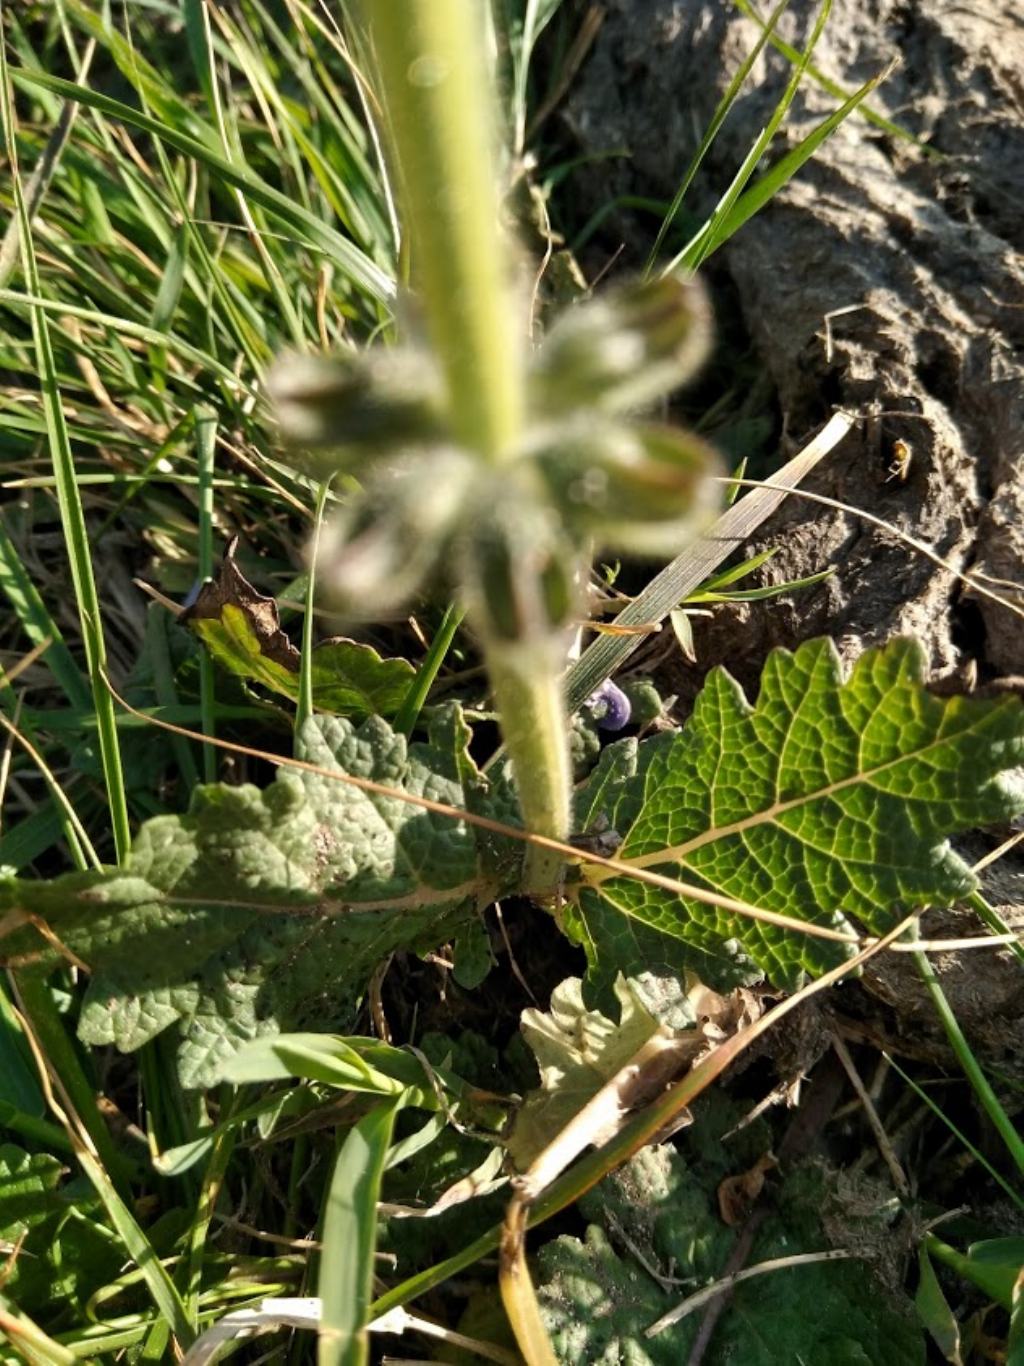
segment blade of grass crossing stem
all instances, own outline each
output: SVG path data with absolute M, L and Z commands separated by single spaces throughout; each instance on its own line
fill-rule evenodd
M 742 86 L 788 5 L 790 0 L 780 0 L 767 22 L 763 25 L 760 37 L 730 82 L 714 113 L 702 140 L 686 171 L 660 227 L 644 267 L 645 278 L 651 272 L 666 235 L 674 222 L 686 194 L 698 170 L 719 132 Z
M 111 1174 L 107 1181 L 115 1181 L 125 1196 L 129 1194 L 128 1182 L 120 1159 L 98 1105 L 96 1092 L 85 1072 L 75 1047 L 69 1039 L 48 983 L 34 973 L 18 971 L 14 975 L 18 1002 L 30 1032 L 35 1039 L 47 1064 L 57 1077 L 85 1132 L 91 1141 L 102 1164 Z
M 65 1125 L 79 1163 L 99 1197 L 129 1257 L 136 1264 L 156 1306 L 183 1347 L 189 1346 L 194 1338 L 182 1299 L 167 1271 L 116 1186 L 111 1174 L 123 1167 L 96 1103 L 95 1095 L 66 1034 L 48 985 L 32 973 L 17 973 L 16 978 L 17 992 L 24 1019 L 28 1022 L 33 1051 L 42 1076 L 55 1078 L 70 1112 L 66 1112 L 53 1093 L 50 1081 L 45 1081 L 52 1109 Z M 130 1198 L 130 1188 L 124 1180 L 125 1189 Z
M 694 237 L 664 270 L 666 274 L 682 266 L 695 271 L 708 254 L 723 221 L 728 217 L 783 121 L 802 81 L 807 63 L 821 35 L 831 9 L 832 0 L 822 0 L 809 39 L 784 91 L 764 128 L 753 143 L 731 183 L 709 218 Z
M 412 682 L 393 723 L 394 729 L 401 734 L 410 735 L 464 616 L 463 611 L 454 604 L 449 604 L 428 650 Z
M 821 122 L 747 191 L 723 219 L 700 255 L 701 262 L 733 235 L 771 199 L 775 196 L 814 154 L 821 145 L 839 126 L 886 77 L 892 68 L 888 67 L 867 82 L 837 110 Z
M 297 736 L 306 721 L 313 715 L 314 705 L 312 678 L 314 609 L 316 568 L 320 538 L 326 504 L 329 495 L 332 479 L 327 479 L 318 489 L 314 515 L 314 528 L 309 570 L 305 598 L 305 609 L 302 627 L 301 654 L 299 676 L 299 685 L 295 723 L 295 732 Z
M 322 1308 L 318 1347 L 318 1366 L 365 1366 L 369 1360 L 368 1309 L 371 1297 L 377 1232 L 377 1205 L 383 1169 L 402 1097 L 398 1097 L 374 1108 L 349 1130 L 337 1157 L 325 1203 L 318 1285 Z
M 836 413 L 825 427 L 773 478 L 774 489 L 756 489 L 729 508 L 703 536 L 655 576 L 640 595 L 614 619 L 613 626 L 640 626 L 650 622 L 661 622 L 721 564 L 776 509 L 786 496 L 779 486 L 795 489 L 811 469 L 843 439 L 855 422 L 847 413 Z M 570 712 L 575 712 L 600 685 L 615 672 L 638 647 L 645 636 L 602 634 L 586 649 L 567 675 L 567 701 Z
M 1024 1177 L 1024 1140 L 997 1097 L 968 1043 L 945 994 L 927 954 L 917 950 L 912 955 L 916 968 L 928 992 L 954 1052 L 983 1109 L 1004 1143 L 1020 1173 Z
M 967 902 L 994 934 L 1008 934 L 1012 929 L 999 913 L 979 891 L 968 895 Z M 1024 945 L 1018 938 L 1007 943 L 1006 947 L 1017 959 L 1019 963 L 1024 964 Z
M 63 529 L 68 545 L 70 565 L 98 726 L 99 747 L 116 854 L 119 862 L 125 859 L 132 841 L 113 701 L 105 685 L 106 651 L 83 506 L 75 479 L 75 467 L 63 411 L 47 317 L 41 310 L 32 310 L 32 328 L 42 400 L 52 461 L 58 482 L 57 495 Z M 39 296 L 40 286 L 30 225 L 19 176 L 13 123 L 14 107 L 4 48 L 0 42 L 0 114 L 21 238 L 22 266 L 28 293 Z M 5 8 L 0 2 L 0 23 Z
M 199 408 L 195 415 L 197 456 L 199 481 L 198 575 L 200 582 L 205 582 L 213 576 L 213 484 L 217 430 L 217 418 L 209 409 Z M 208 652 L 204 649 L 200 655 L 200 701 L 203 734 L 212 738 L 215 734 L 215 712 L 216 706 L 214 664 Z M 216 754 L 212 746 L 203 745 L 204 780 L 208 783 L 216 782 L 217 770 Z

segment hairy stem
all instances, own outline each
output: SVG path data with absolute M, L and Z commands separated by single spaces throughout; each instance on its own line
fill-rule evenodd
M 545 672 L 519 668 L 503 651 L 488 658 L 489 673 L 507 747 L 512 762 L 525 824 L 531 831 L 564 840 L 569 834 L 571 778 L 565 709 L 560 681 Z M 557 886 L 562 864 L 561 856 L 549 850 L 530 846 L 525 857 L 522 891 L 539 896 L 552 893 Z
M 478 0 L 367 0 L 365 11 L 381 77 L 404 204 L 404 221 L 412 246 L 411 279 L 425 301 L 428 327 L 446 377 L 453 422 L 460 443 L 488 460 L 497 461 L 518 437 L 522 424 L 525 337 L 511 287 L 511 251 L 499 225 L 499 184 L 495 158 L 496 122 Z
M 458 442 L 485 462 L 498 463 L 512 451 L 524 427 L 525 318 L 513 286 L 513 251 L 499 222 L 500 196 L 496 154 L 496 116 L 479 0 L 365 0 L 364 9 L 371 46 L 377 60 L 403 200 L 404 219 L 411 246 L 411 280 L 423 298 L 429 331 L 446 379 L 451 421 Z M 559 668 L 517 669 L 502 650 L 490 650 L 487 661 L 527 828 L 558 839 L 568 834 L 570 791 L 566 716 Z M 559 860 L 539 850 L 526 858 L 527 891 L 547 892 L 557 883 Z

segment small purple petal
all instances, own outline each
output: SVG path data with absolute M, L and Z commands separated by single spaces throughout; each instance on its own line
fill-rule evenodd
M 628 697 L 612 680 L 606 680 L 589 698 L 586 705 L 594 714 L 599 728 L 610 731 L 622 730 L 631 720 L 632 707 Z
M 187 610 L 193 606 L 197 600 L 202 587 L 202 579 L 197 579 L 181 603 L 183 610 Z

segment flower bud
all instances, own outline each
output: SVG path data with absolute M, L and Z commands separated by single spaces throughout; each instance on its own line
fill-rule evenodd
M 580 423 L 548 438 L 547 447 L 536 458 L 552 496 L 568 524 L 603 547 L 635 554 L 672 554 L 714 509 L 717 488 L 708 477 L 717 467 L 712 449 L 684 430 L 659 426 Z
M 428 354 L 412 348 L 374 348 L 361 353 L 331 356 L 294 354 L 281 358 L 268 374 L 267 391 L 275 410 L 282 435 L 290 444 L 311 452 L 331 452 L 331 458 L 313 462 L 322 467 L 369 460 L 410 448 L 427 446 L 442 441 L 441 389 L 436 370 Z
M 400 609 L 421 587 L 436 566 L 460 516 L 475 475 L 474 464 L 462 453 L 445 448 L 406 462 L 384 466 L 323 531 L 316 567 L 319 582 L 341 612 L 355 619 L 375 618 Z
M 580 550 L 560 525 L 556 511 L 533 496 L 527 488 L 515 488 L 508 474 L 487 481 L 484 494 L 476 500 L 477 521 L 463 537 L 461 548 L 461 579 L 468 610 L 488 649 L 526 647 L 544 652 L 548 666 L 555 655 L 560 659 L 565 647 L 565 635 L 581 608 L 583 568 Z
M 650 403 L 677 388 L 697 371 L 708 351 L 711 337 L 711 313 L 703 289 L 694 281 L 668 275 L 661 279 L 625 285 L 568 309 L 555 324 L 537 356 L 532 375 L 534 399 L 538 409 L 552 415 L 583 407 L 608 413 L 628 411 Z

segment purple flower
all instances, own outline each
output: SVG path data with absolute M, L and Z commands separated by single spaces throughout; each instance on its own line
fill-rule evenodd
M 613 731 L 621 730 L 630 722 L 632 709 L 629 699 L 623 691 L 612 680 L 606 680 L 589 698 L 586 705 L 593 713 L 599 727 L 604 730 Z

